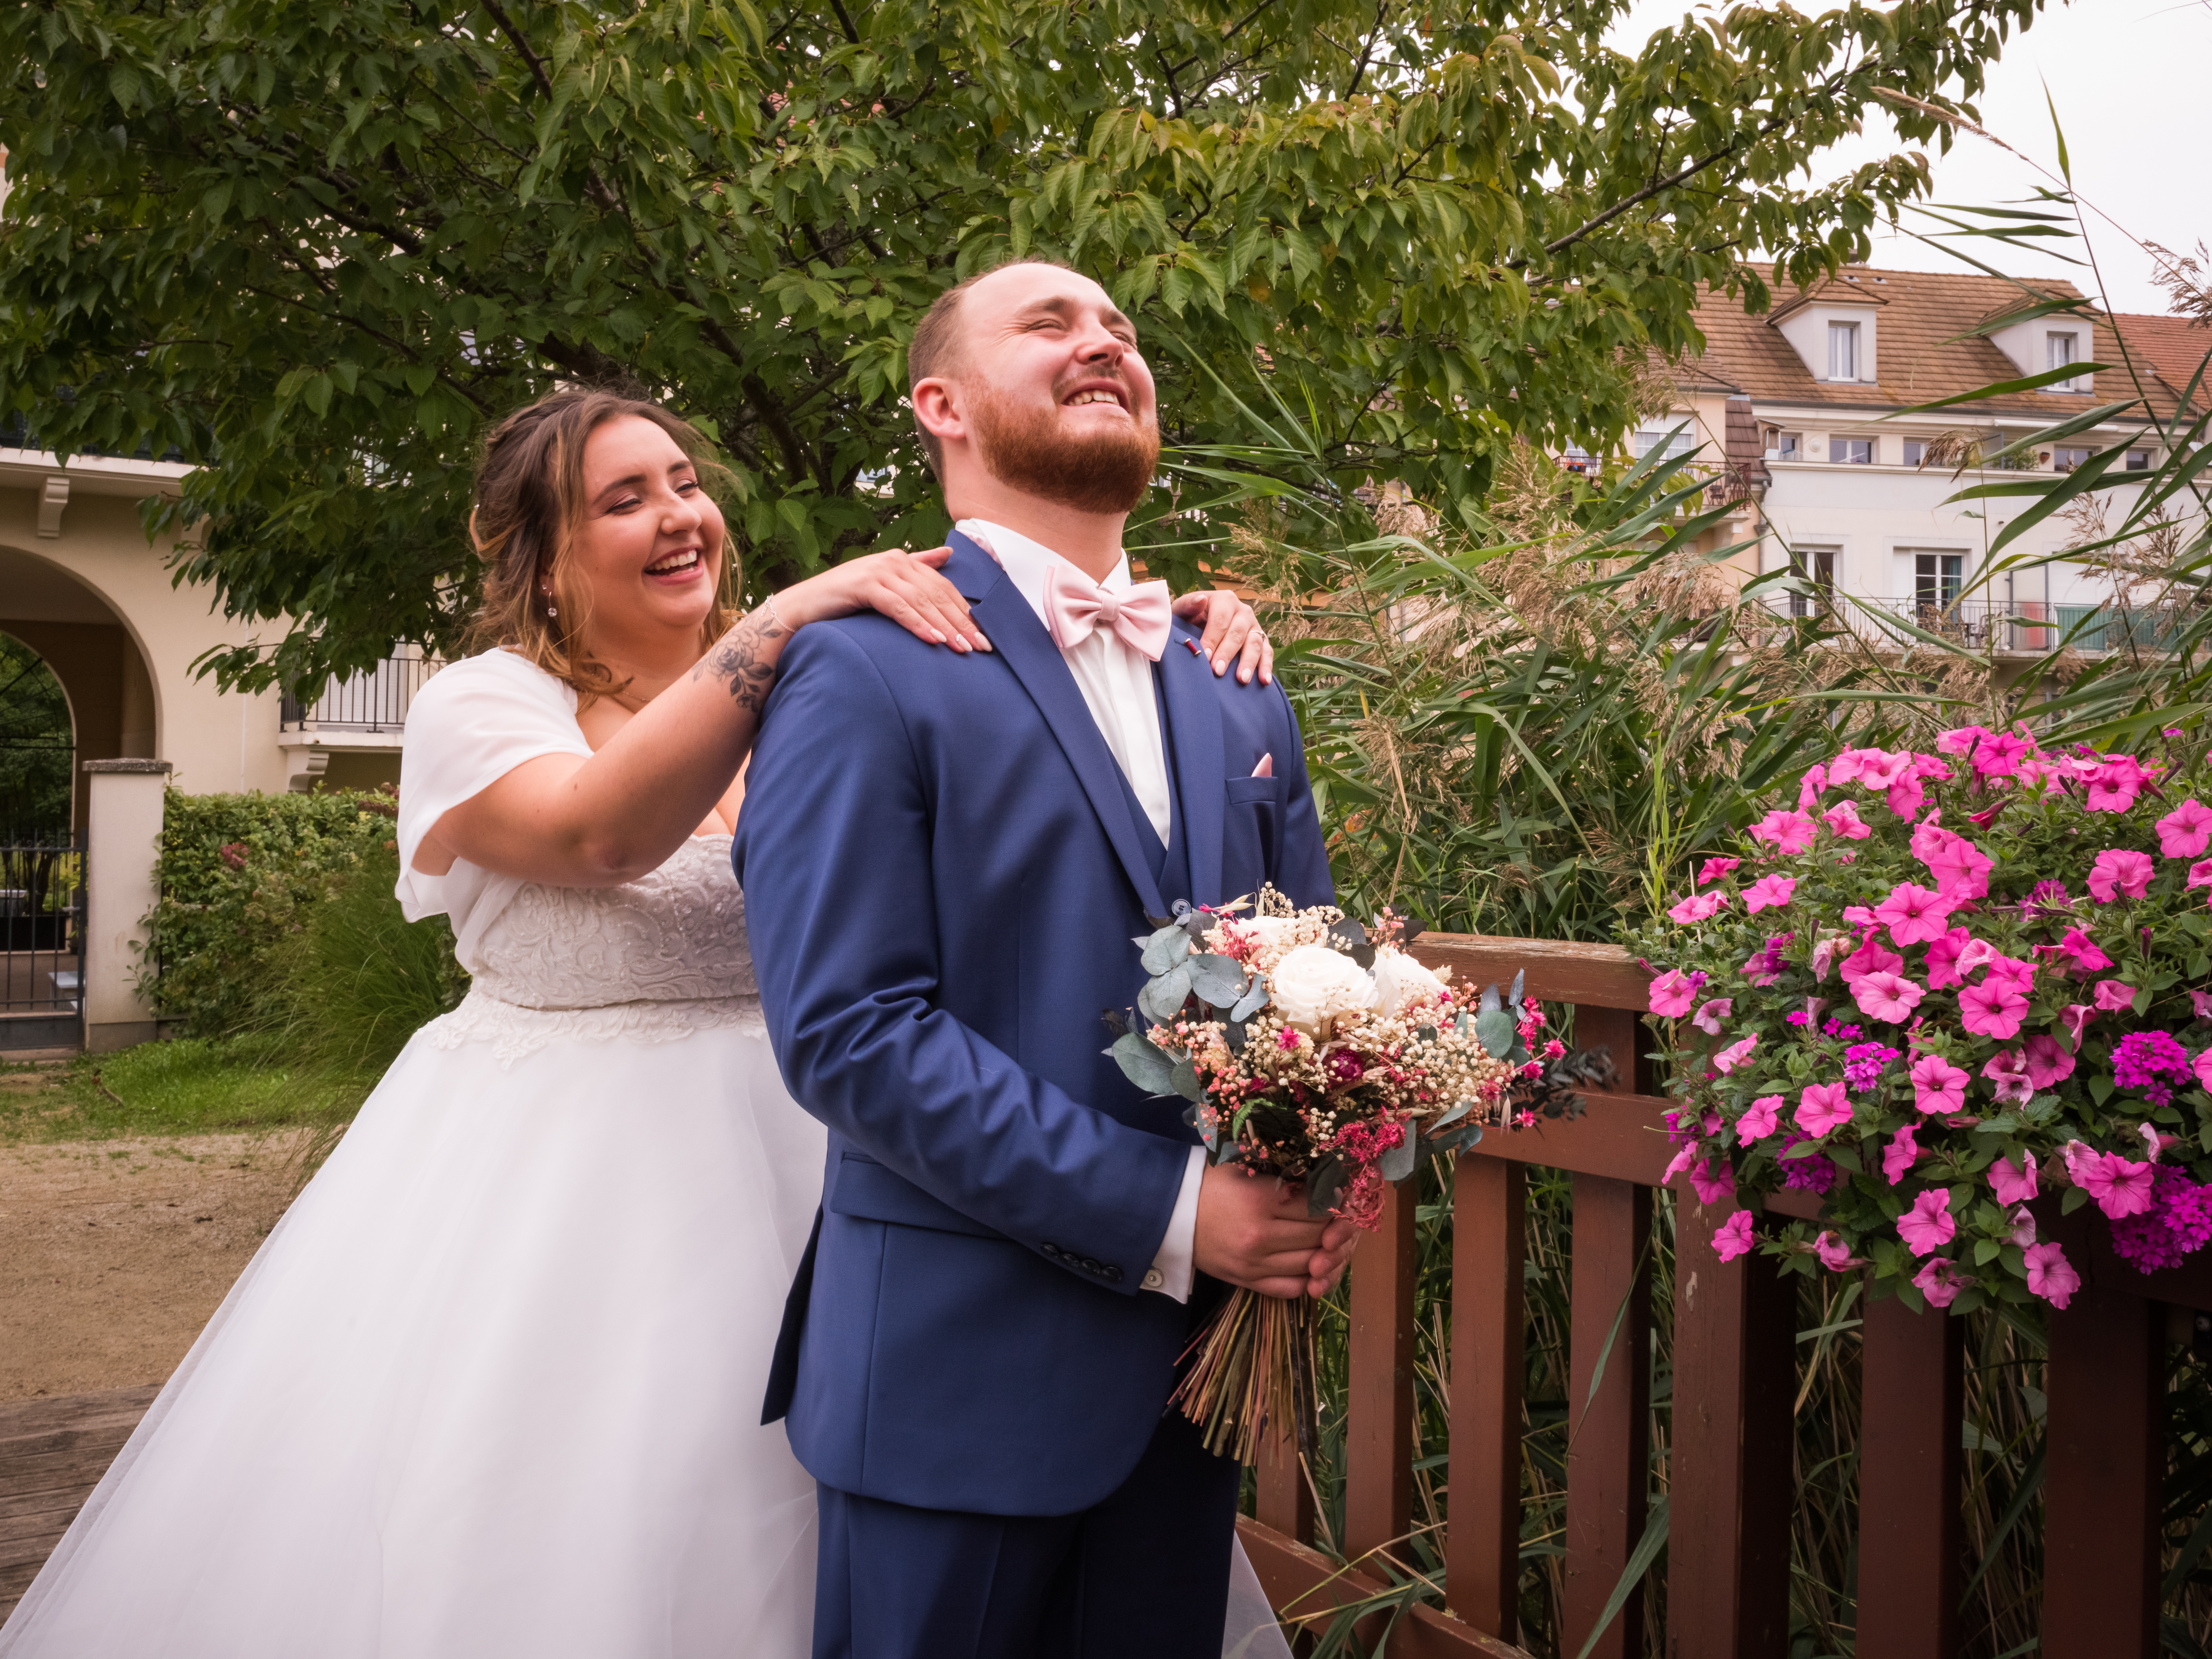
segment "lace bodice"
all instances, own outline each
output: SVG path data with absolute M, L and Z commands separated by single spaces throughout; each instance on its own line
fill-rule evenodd
M 431 1041 L 446 1048 L 475 1038 L 492 1041 L 507 1064 L 556 1040 L 665 1042 L 704 1029 L 733 1026 L 764 1032 L 744 922 L 743 899 L 730 866 L 729 836 L 690 838 L 657 870 L 635 882 L 595 890 L 524 884 L 482 935 L 471 991 L 461 1007 L 430 1028 Z

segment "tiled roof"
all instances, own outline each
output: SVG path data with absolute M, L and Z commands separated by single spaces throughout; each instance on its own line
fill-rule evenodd
M 2167 315 L 2116 313 L 2113 319 L 2139 362 L 2147 361 L 2151 370 L 2163 381 L 2177 403 L 2212 352 L 2212 325 L 2186 318 Z M 2205 368 L 2192 404 L 2200 412 L 2212 408 L 2212 368 Z
M 2018 285 L 1989 276 L 1848 268 L 1805 295 L 1791 286 L 1777 288 L 1770 312 L 1755 317 L 1744 313 L 1741 297 L 1709 291 L 1698 306 L 1697 322 L 1707 342 L 1703 362 L 1683 368 L 1697 379 L 1721 379 L 1747 392 L 1757 403 L 1891 409 L 1924 403 L 2021 376 L 2021 371 L 1985 337 L 1957 338 L 1989 319 L 2032 302 Z M 1808 300 L 1876 305 L 1876 383 L 1835 384 L 1817 380 L 1773 323 L 1778 317 Z M 2129 395 L 2124 374 L 2117 369 L 2095 375 L 2094 397 L 2033 391 L 1960 407 L 1960 420 L 1969 422 L 1977 413 L 2028 414 L 2055 421 L 2094 402 L 2116 401 Z M 2039 279 L 2028 285 L 2041 298 L 2080 297 L 2079 289 L 2063 281 Z M 2107 324 L 2096 324 L 2096 362 L 2118 362 Z M 2171 409 L 2179 385 L 2164 392 L 2163 409 Z M 1771 283 L 1771 266 L 1753 266 Z

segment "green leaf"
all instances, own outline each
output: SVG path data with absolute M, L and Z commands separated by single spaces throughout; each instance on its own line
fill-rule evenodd
M 1164 974 L 1190 954 L 1192 948 L 1188 933 L 1178 925 L 1171 925 L 1159 929 L 1146 940 L 1140 960 L 1146 973 L 1156 976 Z
M 1174 1091 L 1173 1074 L 1179 1063 L 1141 1033 L 1129 1032 L 1121 1036 L 1104 1051 L 1114 1058 L 1128 1080 L 1152 1097 L 1162 1096 Z
M 1233 958 L 1212 952 L 1193 956 L 1189 963 L 1191 986 L 1200 999 L 1215 1009 L 1233 1009 L 1247 993 L 1247 981 L 1244 969 Z
M 1395 1182 L 1403 1180 L 1413 1174 L 1418 1164 L 1417 1135 L 1409 1127 L 1399 1143 L 1387 1151 L 1378 1162 L 1378 1169 L 1385 1180 Z
M 1251 976 L 1249 987 L 1243 997 L 1237 1001 L 1230 1011 L 1230 1018 L 1239 1023 L 1249 1020 L 1255 1014 L 1267 1005 L 1269 1000 L 1265 975 L 1255 970 Z
M 1176 1093 L 1195 1104 L 1206 1099 L 1205 1091 L 1198 1077 L 1192 1060 L 1186 1058 L 1176 1062 L 1170 1075 L 1170 1085 Z
M 1181 1013 L 1191 991 L 1191 972 L 1188 962 L 1178 963 L 1165 973 L 1151 979 L 1139 995 L 1139 1009 L 1154 1020 L 1164 1023 L 1173 1020 Z
M 1517 1042 L 1517 1025 L 1513 1015 L 1499 1007 L 1480 1012 L 1474 1018 L 1475 1036 L 1486 1051 L 1494 1059 L 1504 1059 Z

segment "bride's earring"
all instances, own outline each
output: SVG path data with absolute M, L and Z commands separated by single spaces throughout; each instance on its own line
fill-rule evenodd
M 554 604 L 549 586 L 540 589 L 546 601 L 546 614 L 549 620 L 557 618 L 557 610 Z

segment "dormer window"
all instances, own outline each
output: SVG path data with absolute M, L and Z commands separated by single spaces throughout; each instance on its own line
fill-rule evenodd
M 1856 381 L 1861 379 L 1860 324 L 1856 322 L 1832 322 L 1828 325 L 1828 379 L 1832 381 Z
M 2082 361 L 2078 334 L 2072 331 L 2052 331 L 2046 334 L 2046 368 L 2055 372 Z M 2084 392 L 2090 389 L 2079 376 L 2055 382 L 2047 389 L 2056 392 Z

